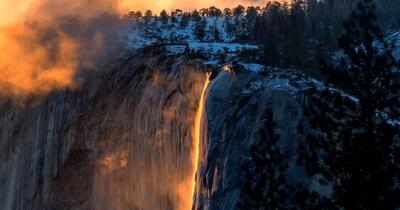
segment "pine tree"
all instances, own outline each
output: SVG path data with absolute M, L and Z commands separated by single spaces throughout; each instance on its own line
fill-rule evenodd
M 167 10 L 162 10 L 160 13 L 160 19 L 163 25 L 166 26 L 168 23 L 168 17 L 169 19 L 168 14 L 166 11 Z
M 142 17 L 142 15 L 140 11 L 137 12 L 133 11 L 129 11 L 127 15 L 128 18 L 137 20 L 138 19 L 141 17 Z
M 256 20 L 258 13 L 257 9 L 255 7 L 251 6 L 252 7 L 248 7 L 246 11 L 246 17 L 245 33 L 246 39 L 244 40 L 251 40 L 252 36 L 250 36 L 254 34 L 254 31 Z
M 209 12 L 208 8 L 202 8 L 201 10 L 200 8 L 200 13 L 202 17 L 204 17 L 209 16 Z
M 219 42 L 220 40 L 220 32 L 217 26 L 214 26 L 213 34 L 214 38 L 215 43 L 216 42 Z
M 273 119 L 273 113 L 268 109 L 265 114 L 264 125 L 259 131 L 257 142 L 251 147 L 250 154 L 250 164 L 246 169 L 245 180 L 241 185 L 242 193 L 237 208 L 245 210 L 249 209 L 256 210 L 274 210 L 283 209 L 287 194 L 286 180 L 284 174 L 287 169 L 287 165 L 283 163 L 283 152 L 278 145 L 279 135 L 275 134 L 276 124 Z
M 175 23 L 177 22 L 177 17 L 178 13 L 176 11 L 172 11 L 174 12 L 171 12 L 170 21 L 171 19 L 171 26 L 174 27 L 175 27 Z
M 222 11 L 214 6 L 213 6 L 208 9 L 209 13 L 210 16 L 213 17 L 218 17 L 222 16 Z
M 238 17 L 243 16 L 245 12 L 245 7 L 241 5 L 238 5 L 237 7 L 233 9 L 233 15 L 234 15 Z
M 236 29 L 234 23 L 233 24 L 232 11 L 230 9 L 226 9 L 224 10 L 225 14 L 225 21 L 224 19 L 225 25 L 225 32 L 230 35 L 234 35 L 235 29 Z
M 151 10 L 147 10 L 145 13 L 144 19 L 145 21 L 145 25 L 148 26 L 151 21 L 152 17 L 153 19 L 153 14 Z
M 288 18 L 289 25 L 288 29 L 291 31 L 288 34 L 288 39 L 285 45 L 285 49 L 283 51 L 286 55 L 284 59 L 288 66 L 292 66 L 301 68 L 305 67 L 309 63 L 305 62 L 308 57 L 307 47 L 308 45 L 307 40 L 306 27 L 307 29 L 306 22 L 306 12 L 304 9 L 304 2 L 297 0 L 293 0 L 290 9 L 289 17 Z
M 196 10 L 193 11 L 191 16 L 193 21 L 196 22 L 200 21 L 202 19 L 199 12 Z
M 230 16 L 231 16 L 233 12 L 232 11 L 230 8 L 225 8 L 224 11 L 224 15 L 225 17 Z
M 288 24 L 288 17 L 289 13 L 287 4 L 282 4 L 278 2 L 269 2 L 266 7 L 263 15 L 262 20 L 256 22 L 257 24 L 257 33 L 259 33 L 262 38 L 262 42 L 264 47 L 264 59 L 265 65 L 272 66 L 278 66 L 282 67 L 286 62 L 283 55 L 285 53 L 283 46 L 287 41 L 288 35 L 287 37 L 288 32 L 287 28 Z
M 344 22 L 344 33 L 339 39 L 339 46 L 342 50 L 341 58 L 331 64 L 322 61 L 321 70 L 328 77 L 330 84 L 340 87 L 355 98 L 347 96 L 339 91 L 331 88 L 315 93 L 311 100 L 311 106 L 306 110 L 313 132 L 307 134 L 309 148 L 304 155 L 303 163 L 312 176 L 319 174 L 323 176 L 320 180 L 320 184 L 332 186 L 333 193 L 330 198 L 321 199 L 318 205 L 327 206 L 331 209 L 394 209 L 400 207 L 400 172 L 399 137 L 400 125 L 395 120 L 400 118 L 399 75 L 396 69 L 400 66 L 393 56 L 394 46 L 386 41 L 376 22 L 375 7 L 372 0 L 362 0 L 348 20 Z
M 179 24 L 182 29 L 187 27 L 189 24 L 189 18 L 190 20 L 189 15 L 188 13 L 184 13 L 182 16 L 182 17 Z
M 205 29 L 205 28 L 207 24 L 206 19 L 204 19 L 200 17 L 200 19 L 198 19 L 195 23 L 195 27 L 194 31 L 195 35 L 198 40 L 203 41 L 205 37 L 206 34 Z

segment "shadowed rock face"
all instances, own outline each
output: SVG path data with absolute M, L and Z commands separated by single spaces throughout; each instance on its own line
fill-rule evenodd
M 284 149 L 286 158 L 289 164 L 294 162 L 301 137 L 297 133 L 298 124 L 303 121 L 302 108 L 300 101 L 301 97 L 288 91 L 265 87 L 251 88 L 256 83 L 262 81 L 261 77 L 251 72 L 235 74 L 236 76 L 223 72 L 214 79 L 209 89 L 206 109 L 208 122 L 207 127 L 207 136 L 202 140 L 200 158 L 201 162 L 198 171 L 195 209 L 228 210 L 236 209 L 240 194 L 239 184 L 243 177 L 243 170 L 246 166 L 250 148 L 258 134 L 259 129 L 263 126 L 263 114 L 267 108 L 274 112 L 274 119 L 277 123 L 277 132 L 280 136 L 279 145 Z M 296 180 L 300 178 L 293 174 L 288 174 L 289 180 Z M 290 171 L 294 172 L 297 168 L 292 164 Z
M 1 209 L 41 209 L 122 209 L 179 209 L 186 205 L 188 184 L 192 179 L 192 167 L 190 157 L 192 146 L 192 128 L 205 73 L 206 69 L 196 63 L 181 57 L 172 57 L 152 56 L 148 58 L 137 56 L 110 67 L 109 70 L 87 78 L 79 88 L 55 93 L 40 99 L 22 102 L 17 105 L 3 98 L 0 103 L 0 197 Z

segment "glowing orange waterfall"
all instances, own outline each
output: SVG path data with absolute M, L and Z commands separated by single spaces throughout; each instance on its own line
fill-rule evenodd
M 187 210 L 191 210 L 193 203 L 193 196 L 195 191 L 196 181 L 196 173 L 198 168 L 199 156 L 201 137 L 203 115 L 205 108 L 205 98 L 206 92 L 210 82 L 210 77 L 211 73 L 207 73 L 206 76 L 205 83 L 200 97 L 198 109 L 196 113 L 194 128 L 193 145 L 192 161 L 193 171 L 193 175 L 192 179 L 191 188 L 190 206 Z

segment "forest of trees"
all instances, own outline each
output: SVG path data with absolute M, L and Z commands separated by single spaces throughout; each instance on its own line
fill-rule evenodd
M 334 62 L 322 60 L 319 66 L 320 73 L 326 76 L 327 80 L 326 88 L 322 90 L 312 89 L 309 104 L 305 107 L 304 112 L 309 119 L 309 128 L 306 132 L 302 123 L 298 130 L 305 137 L 305 143 L 301 149 L 297 164 L 304 168 L 309 177 L 314 177 L 319 184 L 329 190 L 329 195 L 321 194 L 315 189 L 311 189 L 306 183 L 288 184 L 285 179 L 278 178 L 288 170 L 279 166 L 283 161 L 271 159 L 271 155 L 277 157 L 282 154 L 277 150 L 270 150 L 277 147 L 277 136 L 273 132 L 275 125 L 270 114 L 267 118 L 273 123 L 266 123 L 265 128 L 268 132 L 263 132 L 263 144 L 258 140 L 250 154 L 253 160 L 248 167 L 257 169 L 246 173 L 245 180 L 250 183 L 242 185 L 242 201 L 239 205 L 239 209 L 246 209 L 246 206 L 258 210 L 291 209 L 344 209 L 348 210 L 383 209 L 394 210 L 400 208 L 400 121 L 400 71 L 400 62 L 393 55 L 395 48 L 393 44 L 386 40 L 376 10 L 373 0 L 360 0 L 355 9 L 343 23 L 343 32 L 338 41 L 338 46 L 342 53 Z M 291 191 L 293 197 L 287 196 L 283 199 L 277 199 L 284 189 Z M 343 94 L 337 87 L 338 87 L 355 97 Z M 264 199 L 259 199 L 258 194 L 264 195 Z M 271 180 L 271 174 L 276 178 Z
M 214 7 L 188 12 L 178 10 L 171 12 L 163 11 L 155 17 L 150 10 L 143 15 L 139 12 L 128 13 L 131 18 L 143 18 L 146 25 L 153 17 L 162 22 L 163 27 L 178 26 L 185 29 L 191 20 L 194 24 L 194 34 L 201 42 L 205 37 L 206 17 L 217 17 L 224 18 L 226 32 L 236 37 L 235 42 L 252 43 L 262 46 L 259 61 L 268 66 L 293 67 L 307 73 L 318 74 L 326 83 L 325 90 L 311 89 L 309 103 L 303 111 L 310 121 L 298 127 L 299 132 L 305 139 L 297 162 L 298 166 L 303 168 L 308 177 L 320 177 L 318 183 L 331 189 L 330 197 L 325 197 L 313 191 L 305 184 L 290 186 L 284 175 L 289 167 L 282 162 L 282 152 L 278 147 L 279 137 L 275 132 L 275 124 L 272 111 L 267 111 L 264 115 L 264 123 L 250 152 L 244 179 L 239 185 L 242 190 L 237 208 L 242 209 L 270 210 L 283 209 L 347 209 L 351 210 L 366 209 L 400 209 L 400 123 L 396 120 L 400 119 L 400 63 L 393 55 L 395 48 L 385 37 L 392 30 L 400 28 L 400 0 L 293 0 L 289 3 L 271 2 L 264 7 L 242 7 L 219 9 Z M 219 41 L 219 28 L 214 28 L 214 41 Z M 336 53 L 337 60 L 332 61 L 332 53 Z M 350 95 L 345 95 L 337 90 L 342 90 Z
M 321 183 L 331 184 L 333 191 L 332 197 L 319 202 L 320 207 L 327 206 L 334 209 L 395 209 L 400 207 L 400 139 L 400 124 L 394 121 L 400 119 L 400 100 L 399 61 L 393 56 L 394 50 L 394 45 L 386 40 L 376 16 L 375 7 L 372 0 L 363 0 L 358 4 L 357 8 L 343 24 L 344 32 L 338 39 L 339 46 L 343 53 L 336 64 L 331 62 L 322 62 L 320 66 L 321 73 L 327 76 L 329 83 L 346 91 L 356 98 L 351 99 L 327 88 L 321 92 L 315 91 L 309 107 L 304 111 L 311 119 L 312 132 L 306 134 L 309 149 L 303 158 L 305 167 L 311 175 L 322 174 Z
M 178 26 L 184 28 L 188 26 L 190 21 L 194 22 L 194 32 L 199 41 L 204 41 L 206 23 L 205 18 L 210 17 L 221 17 L 225 19 L 225 25 L 224 29 L 213 27 L 214 41 L 220 40 L 220 30 L 224 30 L 236 38 L 236 42 L 252 43 L 264 46 L 262 58 L 257 62 L 262 62 L 268 66 L 287 67 L 294 67 L 299 69 L 316 71 L 319 67 L 319 61 L 328 53 L 338 49 L 337 38 L 342 31 L 342 22 L 350 13 L 352 9 L 357 5 L 357 1 L 351 0 L 292 0 L 288 3 L 283 3 L 276 1 L 269 2 L 265 7 L 250 7 L 246 8 L 240 5 L 234 8 L 227 8 L 221 9 L 214 7 L 200 9 L 189 12 L 185 12 L 179 9 L 169 12 L 164 10 L 159 14 L 154 14 L 149 10 L 144 13 L 131 11 L 128 16 L 135 19 L 143 18 L 147 25 L 152 17 L 162 22 L 164 27 Z M 398 0 L 380 0 L 376 2 L 376 10 L 379 25 L 386 30 L 400 28 L 400 5 Z

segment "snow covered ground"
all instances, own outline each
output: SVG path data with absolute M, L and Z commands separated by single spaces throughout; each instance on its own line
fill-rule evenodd
M 204 55 L 203 62 L 207 65 L 223 66 L 236 58 L 237 53 L 243 50 L 257 50 L 259 46 L 250 44 L 234 43 L 235 37 L 228 33 L 226 29 L 227 22 L 225 17 L 205 17 L 206 22 L 205 31 L 205 38 L 201 41 L 196 38 L 195 33 L 195 26 L 193 21 L 189 21 L 186 27 L 180 27 L 181 17 L 177 17 L 176 23 L 172 24 L 170 21 L 164 25 L 160 20 L 152 20 L 145 28 L 143 19 L 135 22 L 128 34 L 129 49 L 136 49 L 157 44 L 165 44 L 168 54 L 181 54 L 190 51 Z M 255 63 L 248 63 L 241 61 L 238 64 L 250 71 L 257 73 L 264 71 L 271 72 L 279 72 L 279 74 L 272 73 L 270 76 L 266 77 L 264 81 L 257 83 L 255 88 L 261 85 L 267 86 L 271 88 L 286 90 L 295 92 L 305 90 L 311 87 L 322 88 L 326 87 L 321 82 L 306 76 L 295 70 L 287 70 L 271 67 L 266 67 L 263 65 Z M 397 44 L 397 49 L 394 55 L 400 60 L 400 32 L 389 32 L 388 40 Z M 331 91 L 338 91 L 346 97 L 356 102 L 357 99 L 337 89 L 332 88 Z M 217 27 L 219 31 L 219 40 L 214 40 L 214 30 Z M 225 57 L 226 61 L 220 61 L 221 54 Z
M 195 25 L 194 21 L 189 21 L 187 26 L 181 27 L 180 23 L 182 18 L 178 16 L 175 23 L 168 22 L 164 24 L 159 20 L 153 19 L 146 25 L 143 19 L 137 20 L 132 20 L 132 32 L 128 34 L 128 38 L 132 41 L 138 41 L 145 40 L 146 42 L 150 41 L 153 43 L 195 43 L 200 42 L 196 37 L 194 33 L 195 29 Z M 228 43 L 232 43 L 235 38 L 231 35 L 225 30 L 226 26 L 225 17 L 205 17 L 206 22 L 205 29 L 205 36 L 202 42 L 208 43 L 213 42 Z M 217 28 L 219 32 L 219 39 L 217 42 L 214 38 L 214 29 Z
M 127 35 L 128 44 L 128 48 L 133 50 L 148 46 L 159 44 L 164 44 L 169 54 L 181 54 L 188 51 L 202 54 L 205 57 L 204 62 L 207 64 L 218 64 L 222 55 L 227 61 L 234 59 L 238 53 L 244 50 L 255 50 L 259 48 L 259 45 L 236 43 L 234 42 L 235 38 L 226 30 L 226 17 L 205 17 L 206 22 L 205 31 L 205 38 L 202 40 L 198 40 L 195 35 L 195 22 L 190 20 L 185 28 L 180 26 L 181 17 L 177 17 L 176 23 L 172 24 L 171 21 L 163 24 L 160 20 L 153 20 L 145 26 L 144 20 L 133 21 L 132 26 Z M 258 71 L 264 68 L 257 64 L 250 64 L 247 68 L 254 71 Z M 214 32 L 217 27 L 219 34 L 219 39 L 215 41 Z

